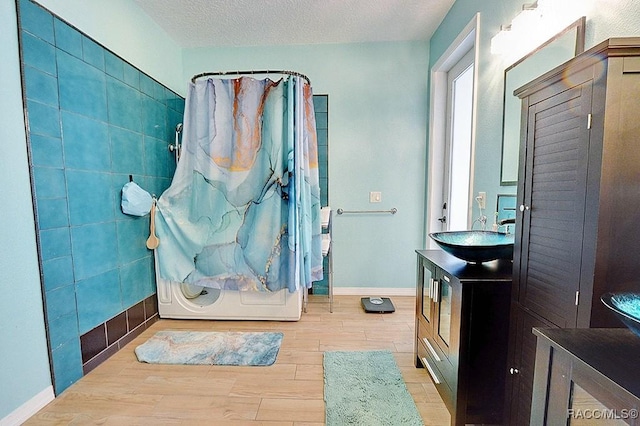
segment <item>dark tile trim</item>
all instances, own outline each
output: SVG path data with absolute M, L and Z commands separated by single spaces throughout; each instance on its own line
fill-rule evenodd
M 158 311 L 157 298 L 155 294 L 151 296 L 144 300 L 145 314 L 145 320 L 150 318 L 153 316 L 158 314 Z
M 81 342 L 83 375 L 86 375 L 133 340 L 154 323 L 159 320 L 157 309 L 156 294 L 153 295 L 122 312 L 104 323 L 99 325 L 90 331 L 80 336 Z
M 126 312 L 122 312 L 122 313 L 111 319 L 106 322 L 107 340 L 107 344 L 111 345 L 116 342 L 120 339 L 127 334 L 128 329 L 127 322 L 127 316 Z
M 91 330 L 81 336 L 80 337 L 82 360 L 83 364 L 96 356 L 107 348 L 106 329 L 106 324 L 104 323 Z
M 141 301 L 127 310 L 128 332 L 134 329 L 144 322 L 145 320 L 144 305 L 144 301 Z
M 119 348 L 115 345 L 112 345 L 104 350 L 94 357 L 88 361 L 83 364 L 83 375 L 87 374 L 94 369 L 99 365 L 117 352 Z

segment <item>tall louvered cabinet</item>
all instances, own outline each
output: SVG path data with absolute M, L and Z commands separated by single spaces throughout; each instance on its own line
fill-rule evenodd
M 537 326 L 565 328 L 582 327 L 617 327 L 621 326 L 598 299 L 608 291 L 640 290 L 640 38 L 618 38 L 607 40 L 519 89 L 515 92 L 522 100 L 522 120 L 516 230 L 507 385 L 507 403 L 510 408 L 504 423 L 512 425 L 529 425 L 535 341 L 530 328 Z

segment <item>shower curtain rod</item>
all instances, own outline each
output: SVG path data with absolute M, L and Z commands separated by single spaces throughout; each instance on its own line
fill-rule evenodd
M 248 71 L 233 71 L 211 72 L 206 72 L 194 75 L 191 79 L 191 82 L 194 83 L 198 78 L 206 76 L 217 76 L 240 75 L 267 74 L 283 74 L 297 76 L 305 79 L 310 86 L 310 79 L 305 75 L 297 72 L 284 70 L 250 70 Z

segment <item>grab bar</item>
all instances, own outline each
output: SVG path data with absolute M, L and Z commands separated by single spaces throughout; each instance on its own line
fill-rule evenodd
M 389 210 L 345 210 L 341 208 L 337 209 L 337 213 L 338 215 L 347 214 L 359 214 L 380 213 L 385 213 L 396 214 L 398 210 L 398 209 L 394 207 Z

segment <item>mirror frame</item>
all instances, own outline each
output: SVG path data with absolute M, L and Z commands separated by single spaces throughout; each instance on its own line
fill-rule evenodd
M 506 120 L 507 116 L 506 112 L 507 98 L 507 79 L 508 73 L 516 67 L 534 56 L 548 46 L 559 39 L 566 34 L 574 30 L 576 31 L 575 46 L 573 56 L 566 57 L 565 62 L 585 51 L 585 35 L 586 17 L 583 16 L 575 21 L 565 28 L 543 43 L 534 50 L 527 54 L 505 69 L 503 79 L 503 105 L 501 157 L 500 166 L 500 186 L 513 186 L 517 185 L 517 172 L 516 175 L 516 180 L 505 180 L 504 174 L 505 148 L 505 136 Z M 519 151 L 520 140 L 518 138 L 517 142 Z M 515 157 L 515 162 L 519 163 L 519 158 Z M 521 118 L 520 110 L 518 110 L 518 117 Z M 552 66 L 548 71 L 556 67 Z M 510 95 L 514 96 L 512 92 Z

